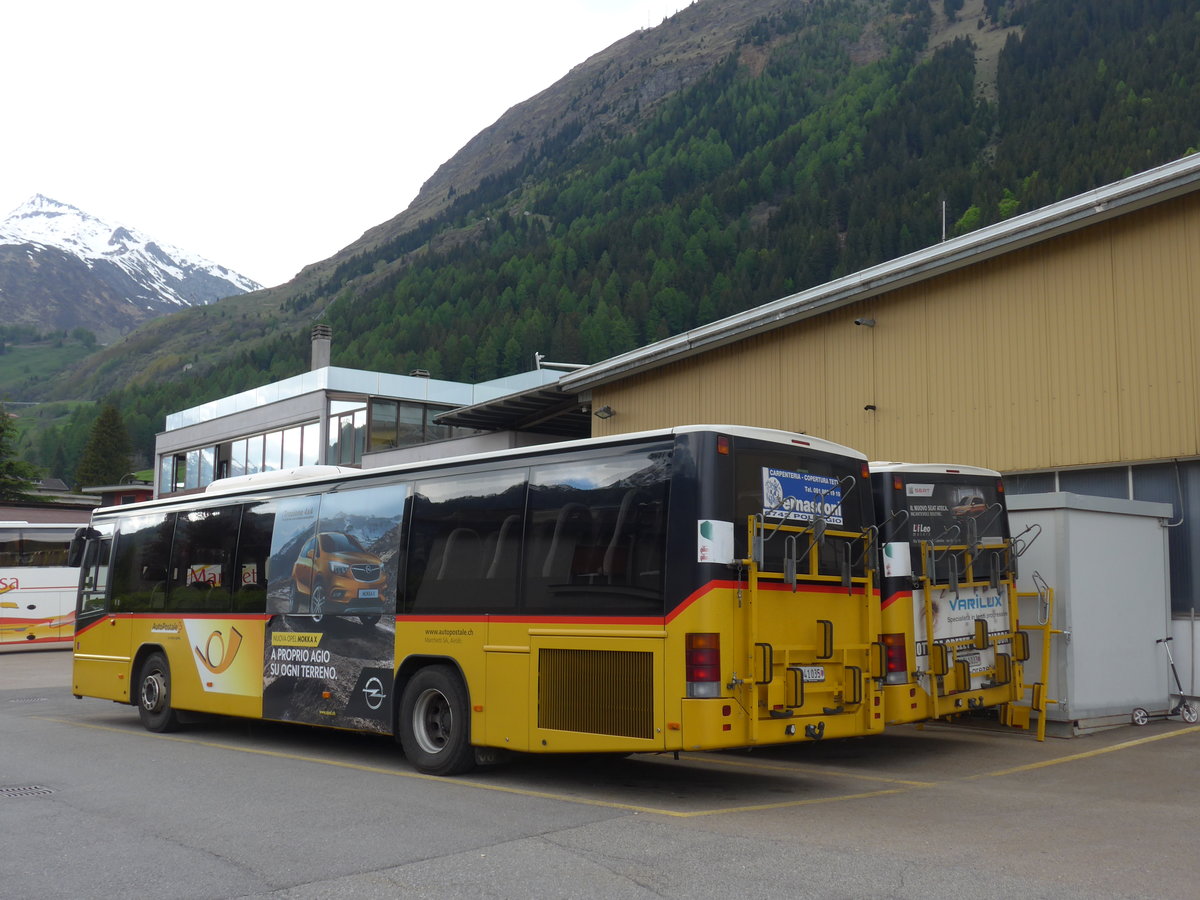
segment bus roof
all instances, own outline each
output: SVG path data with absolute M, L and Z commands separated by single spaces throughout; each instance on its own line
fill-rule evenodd
M 942 474 L 960 474 L 964 475 L 1000 478 L 1002 473 L 991 469 L 966 465 L 937 464 L 933 463 L 912 463 L 881 461 L 870 461 L 869 467 L 872 474 L 879 473 Z
M 820 452 L 844 456 L 865 462 L 867 457 L 858 450 L 806 434 L 773 429 L 738 425 L 687 425 L 670 428 L 521 447 L 364 469 L 325 465 L 277 470 L 215 481 L 203 492 L 163 498 L 132 504 L 104 507 L 95 510 L 95 514 L 109 514 L 135 507 L 139 509 L 174 504 L 184 501 L 201 502 L 209 498 L 234 494 L 252 494 L 263 489 L 356 480 L 394 473 L 425 470 L 480 461 L 539 455 L 630 442 L 639 442 L 688 433 L 711 432 L 792 446 L 800 446 Z

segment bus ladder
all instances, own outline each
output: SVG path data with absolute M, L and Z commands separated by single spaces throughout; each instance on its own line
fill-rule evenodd
M 873 565 L 874 531 L 854 532 L 826 528 L 823 520 L 803 525 L 767 524 L 761 515 L 751 515 L 747 521 L 751 557 L 739 563 L 746 569 L 747 592 L 738 596 L 743 618 L 742 663 L 747 674 L 740 678 L 735 671 L 734 682 L 744 688 L 752 743 L 758 742 L 761 719 L 798 717 L 798 725 L 802 720 L 848 714 L 856 706 L 865 723 L 857 733 L 882 730 L 881 701 L 877 686 L 884 673 L 884 645 L 879 641 L 880 613 Z M 794 594 L 801 584 L 808 586 L 826 585 L 858 604 L 862 630 L 844 641 L 830 618 L 824 618 L 819 607 L 813 619 L 817 641 L 780 647 L 760 635 L 759 616 L 766 584 L 788 586 Z M 839 665 L 842 680 L 834 685 L 835 706 L 804 714 L 807 667 L 823 667 L 828 674 Z M 783 571 L 772 571 L 763 568 L 766 540 L 784 541 Z M 839 562 L 837 573 L 821 572 L 820 551 L 830 539 L 837 542 Z M 823 736 L 824 723 L 806 724 L 804 735 L 815 740 Z M 861 564 L 864 575 L 853 575 L 853 569 Z
M 922 590 L 928 663 L 930 718 L 941 718 L 991 706 L 1005 707 L 1022 697 L 1024 692 L 1022 663 L 1029 658 L 1028 637 L 1019 627 L 1016 589 L 1011 561 L 1012 545 L 1007 541 L 997 544 L 937 544 L 923 540 L 920 544 L 921 572 L 916 581 Z M 937 640 L 933 604 L 934 591 L 949 592 L 958 596 L 961 590 L 987 588 L 1002 592 L 1007 599 L 1008 621 L 1005 631 L 990 631 L 987 619 L 975 618 L 973 635 Z M 993 649 L 993 665 L 972 672 L 968 662 L 957 657 L 960 648 L 980 652 Z M 947 560 L 945 580 L 937 578 L 936 563 L 945 556 Z M 991 684 L 978 688 L 971 687 L 974 676 L 990 679 Z M 1007 686 L 1002 700 L 996 701 L 995 687 Z M 1008 653 L 1001 652 L 1002 645 L 1008 645 Z M 957 564 L 961 558 L 963 564 L 960 572 Z
M 1017 593 L 1017 599 L 1036 600 L 1038 624 L 1024 624 L 1021 629 L 1027 632 L 1036 631 L 1041 633 L 1041 653 L 1040 680 L 1029 686 L 1030 698 L 1029 707 L 1013 703 L 1007 704 L 1002 713 L 1002 721 L 1007 725 L 1029 729 L 1031 712 L 1037 712 L 1037 741 L 1045 741 L 1046 707 L 1062 701 L 1046 697 L 1046 685 L 1048 684 L 1052 637 L 1056 634 L 1066 634 L 1064 630 L 1053 628 L 1054 591 L 1036 570 L 1032 575 L 1035 591 Z

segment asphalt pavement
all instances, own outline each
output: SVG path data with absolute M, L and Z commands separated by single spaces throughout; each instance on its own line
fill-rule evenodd
M 0 898 L 323 898 L 912 898 L 1195 898 L 1198 890 L 1191 870 L 1199 810 L 1193 784 L 1200 751 L 1200 728 L 1171 720 L 1039 743 L 1028 733 L 939 725 L 895 729 L 881 737 L 717 754 L 639 755 L 619 760 L 530 756 L 459 778 L 439 779 L 417 774 L 387 738 L 245 720 L 207 718 L 169 736 L 147 733 L 131 707 L 70 696 L 70 652 L 24 648 L 0 657 Z

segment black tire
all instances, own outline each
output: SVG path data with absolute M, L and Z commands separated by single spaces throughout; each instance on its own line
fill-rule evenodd
M 179 728 L 179 720 L 176 712 L 171 706 L 171 682 L 169 665 L 164 653 L 156 652 L 150 655 L 141 666 L 138 676 L 136 701 L 141 722 L 148 731 L 159 733 L 171 732 Z
M 326 610 L 326 589 L 323 583 L 318 582 L 313 585 L 309 600 L 309 611 L 312 617 L 313 624 L 318 624 L 323 620 Z
M 368 628 L 373 628 L 380 621 L 381 615 L 360 615 L 359 619 L 362 625 Z
M 458 674 L 448 666 L 436 665 L 421 669 L 409 680 L 402 695 L 397 725 L 398 737 L 406 757 L 417 770 L 425 774 L 443 776 L 463 773 L 475 768 L 475 755 L 469 739 L 469 713 L 467 691 Z

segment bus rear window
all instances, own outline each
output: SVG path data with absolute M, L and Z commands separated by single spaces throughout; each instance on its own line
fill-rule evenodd
M 817 456 L 786 448 L 738 441 L 735 464 L 735 546 L 740 557 L 748 556 L 747 522 L 750 516 L 761 516 L 768 534 L 765 567 L 772 570 L 781 566 L 784 539 L 771 540 L 772 525 L 807 526 L 822 518 L 829 531 L 859 534 L 867 521 L 870 487 L 863 477 L 861 460 L 845 457 Z M 830 537 L 821 552 L 821 570 L 832 569 L 848 538 Z M 861 568 L 861 552 L 853 554 L 856 575 Z

